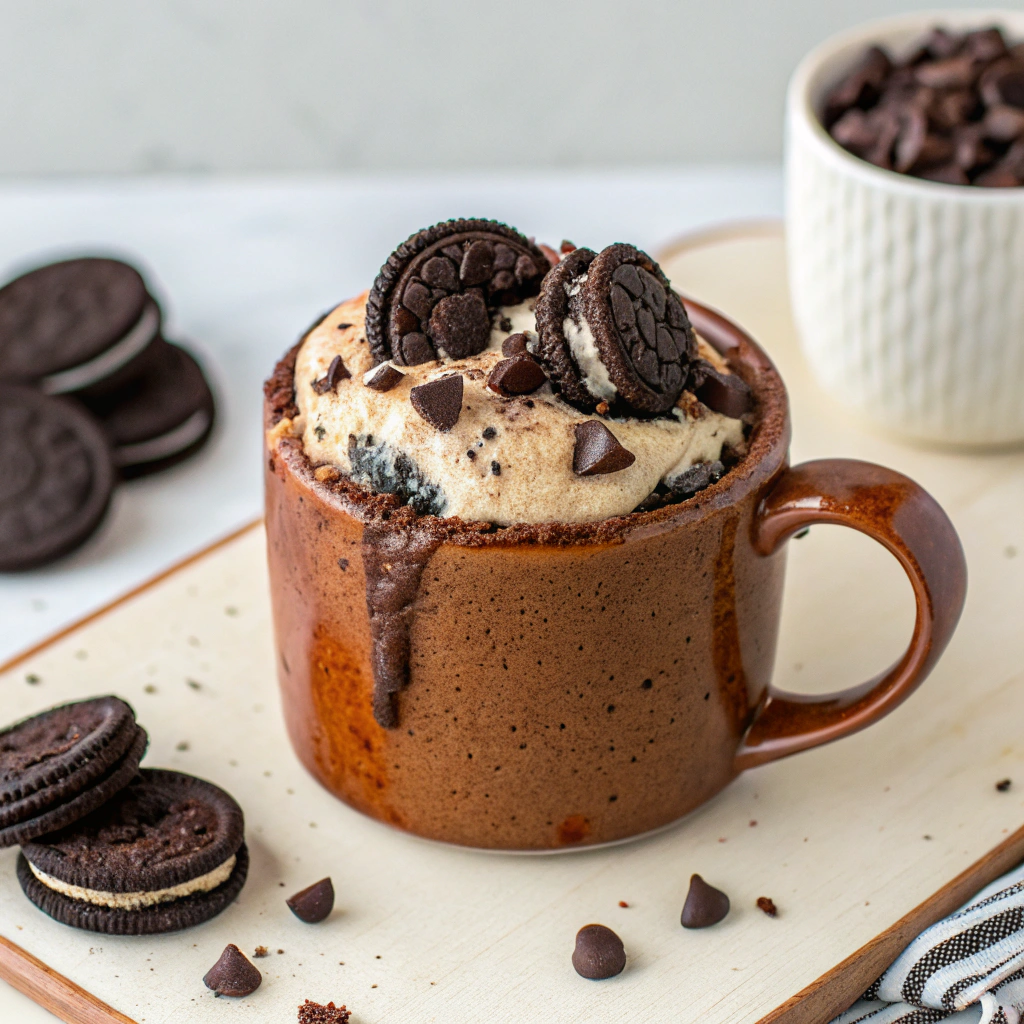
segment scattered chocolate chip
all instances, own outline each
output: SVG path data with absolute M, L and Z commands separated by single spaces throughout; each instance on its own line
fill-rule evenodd
M 499 476 L 501 475 L 501 466 L 499 462 L 492 460 L 490 466 L 492 475 Z
M 589 420 L 575 425 L 575 443 L 573 457 L 573 472 L 578 475 L 600 475 L 621 471 L 635 463 L 635 455 L 623 447 L 608 428 L 601 421 Z
M 413 387 L 410 391 L 410 400 L 417 413 L 435 429 L 447 432 L 457 423 L 461 413 L 463 393 L 463 377 L 459 374 L 455 374 Z
M 757 898 L 756 903 L 757 907 L 770 917 L 776 917 L 778 913 L 778 909 L 771 898 L 762 896 Z
M 752 392 L 748 385 L 735 373 L 723 373 L 706 361 L 698 360 L 692 371 L 692 388 L 697 398 L 713 411 L 736 419 L 750 411 L 753 405 Z
M 406 376 L 388 363 L 382 363 L 364 376 L 363 381 L 364 385 L 378 392 L 386 392 L 392 390 Z
M 527 338 L 524 332 L 509 335 L 502 343 L 501 350 L 503 355 L 507 357 L 511 357 L 528 354 L 527 343 Z
M 729 913 L 730 901 L 726 894 L 706 883 L 698 873 L 691 876 L 690 886 L 681 915 L 681 923 L 683 927 L 692 929 L 708 927 L 721 921 Z
M 527 354 L 523 354 L 500 360 L 492 369 L 488 376 L 487 387 L 501 395 L 510 396 L 531 393 L 541 386 L 547 379 L 539 364 Z
M 434 308 L 429 320 L 428 331 L 438 350 L 451 359 L 463 359 L 480 352 L 486 347 L 490 336 L 491 325 L 490 316 L 482 296 L 473 291 L 449 296 L 440 300 Z
M 219 959 L 206 974 L 203 979 L 205 985 L 219 996 L 244 997 L 255 991 L 261 984 L 262 976 L 258 969 L 250 962 L 236 945 L 228 944 Z
M 264 958 L 269 956 L 269 951 L 268 947 L 260 945 L 256 947 L 253 954 L 254 958 Z
M 592 980 L 601 980 L 616 976 L 622 972 L 626 963 L 626 955 L 622 941 L 614 931 L 600 924 L 590 924 L 580 929 L 576 936 L 575 947 L 572 957 L 573 967 L 580 976 Z
M 289 908 L 300 920 L 312 924 L 321 922 L 329 916 L 333 908 L 335 897 L 332 881 L 329 876 L 291 896 L 286 901 Z
M 313 382 L 312 388 L 316 393 L 321 395 L 334 390 L 337 382 L 352 377 L 344 364 L 340 355 L 335 355 L 329 366 L 327 373 L 323 378 Z
M 303 1005 L 298 1007 L 298 1024 L 348 1024 L 351 1014 L 344 1005 L 336 1007 L 333 1001 L 325 1005 L 319 1004 L 306 999 Z
M 1010 788 L 1012 784 L 1011 779 L 1007 778 L 996 783 L 995 786 L 996 790 L 1000 792 L 1007 792 Z
M 495 427 L 487 426 L 482 432 L 482 437 L 486 440 L 490 440 L 494 439 L 497 435 L 497 431 Z

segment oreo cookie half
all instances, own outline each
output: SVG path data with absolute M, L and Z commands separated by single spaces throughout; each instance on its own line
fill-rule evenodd
M 24 845 L 18 863 L 18 880 L 29 899 L 52 918 L 72 926 L 106 934 L 135 935 L 169 932 L 196 925 L 219 914 L 235 899 L 244 884 L 248 869 L 248 852 L 244 842 L 244 818 L 238 804 L 219 787 L 195 777 L 170 771 L 143 768 L 128 786 L 100 808 L 72 826 Z
M 114 461 L 124 478 L 133 478 L 166 468 L 186 458 L 200 449 L 209 437 L 214 423 L 215 407 L 213 395 L 198 363 L 185 349 L 159 339 L 153 343 L 154 354 L 151 363 L 134 386 L 102 400 L 86 400 L 86 406 L 98 417 L 112 444 Z
M 90 388 L 124 383 L 144 366 L 149 345 L 160 333 L 161 309 L 147 291 L 141 275 L 134 268 L 118 260 L 91 257 L 58 262 L 31 271 L 0 288 L 0 380 L 33 384 L 48 394 L 78 393 Z
M 506 224 L 482 219 L 450 220 L 419 231 L 400 246 L 383 265 L 370 292 L 366 307 L 366 336 L 376 363 L 390 360 L 399 365 L 416 365 L 444 356 L 458 360 L 481 352 L 488 346 L 493 316 L 499 307 L 515 305 L 538 293 L 542 280 L 550 265 L 542 251 L 531 241 Z
M 100 426 L 79 406 L 69 400 L 50 397 L 28 387 L 0 386 L 0 571 L 22 570 L 48 563 L 83 543 L 99 524 L 106 511 L 116 478 L 109 443 Z
M 127 784 L 135 772 L 145 747 L 145 733 L 137 727 L 131 706 L 118 698 L 106 696 L 55 707 L 0 730 L 0 848 L 72 823 L 115 792 L 117 781 L 127 772 L 121 784 Z
M 659 266 L 646 254 L 629 244 L 614 244 L 595 256 L 588 250 L 573 250 L 545 280 L 537 314 L 541 355 L 568 402 L 587 412 L 603 402 L 617 412 L 656 416 L 670 411 L 681 394 L 697 351 L 696 339 L 684 308 Z

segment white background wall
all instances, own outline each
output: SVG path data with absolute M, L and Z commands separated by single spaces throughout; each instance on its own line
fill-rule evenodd
M 813 44 L 841 27 L 908 8 L 905 0 L 290 0 L 0 0 L 0 174 L 176 171 L 391 170 L 609 166 L 780 156 L 784 84 L 795 62 Z

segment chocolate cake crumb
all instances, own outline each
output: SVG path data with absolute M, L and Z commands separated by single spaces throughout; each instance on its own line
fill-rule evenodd
M 773 918 L 777 916 L 778 912 L 777 908 L 772 899 L 768 897 L 763 896 L 756 899 L 756 906 L 768 916 Z
M 621 908 L 628 908 L 629 906 L 628 902 L 623 900 L 618 901 L 618 906 Z
M 1007 792 L 1010 788 L 1013 782 L 1008 777 L 996 783 L 995 786 L 996 790 L 1000 792 Z
M 325 1005 L 319 1004 L 306 999 L 303 1005 L 298 1007 L 298 1024 L 348 1024 L 351 1014 L 344 1005 L 336 1007 L 333 1001 Z
M 269 951 L 268 947 L 260 945 L 256 947 L 253 954 L 254 958 L 264 958 L 269 956 Z

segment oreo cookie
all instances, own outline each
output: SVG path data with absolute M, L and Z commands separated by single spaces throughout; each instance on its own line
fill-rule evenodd
M 198 363 L 184 348 L 159 339 L 153 344 L 154 354 L 150 365 L 133 387 L 101 400 L 86 400 L 85 405 L 99 420 L 112 445 L 113 458 L 123 477 L 132 478 L 164 469 L 181 461 L 200 449 L 211 435 L 215 417 L 215 405 L 212 392 Z
M 534 243 L 506 224 L 482 219 L 450 220 L 419 231 L 400 246 L 383 265 L 368 296 L 366 308 L 366 334 L 375 362 L 391 361 L 398 365 L 415 365 L 443 357 L 461 359 L 483 352 L 489 341 L 492 320 L 499 307 L 516 305 L 537 294 L 550 265 L 546 256 Z
M 136 723 L 131 706 L 116 697 L 108 696 L 58 706 L 0 731 L 0 847 L 11 846 L 64 827 L 93 811 L 132 780 L 145 750 L 147 735 Z
M 0 385 L 0 571 L 22 570 L 46 564 L 78 546 L 97 528 L 107 509 L 115 481 L 115 474 L 109 441 L 101 428 L 81 407 L 67 399 L 53 398 L 27 387 Z
M 575 249 L 545 278 L 537 313 L 537 326 L 540 337 L 539 355 L 566 400 L 583 411 L 593 411 L 602 402 L 617 413 L 653 416 L 669 412 L 681 394 L 697 351 L 696 339 L 684 308 L 659 266 L 645 253 L 628 244 L 614 244 L 595 256 L 590 250 Z
M 64 924 L 104 934 L 137 935 L 170 932 L 201 923 L 219 914 L 236 898 L 245 882 L 249 864 L 242 811 L 232 797 L 212 783 L 174 771 L 143 769 L 112 800 L 71 826 L 23 845 L 17 868 L 19 882 L 28 898 L 50 916 Z
M 85 393 L 123 386 L 145 367 L 151 342 L 160 334 L 161 312 L 138 271 L 119 260 L 89 257 L 54 263 L 28 272 L 0 288 L 0 380 L 31 384 L 47 394 Z

